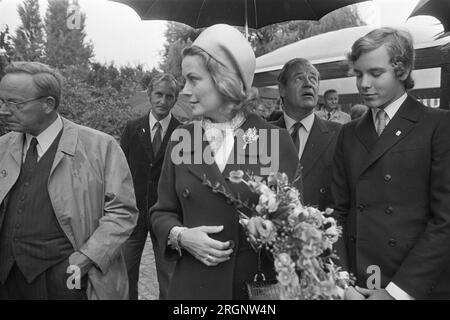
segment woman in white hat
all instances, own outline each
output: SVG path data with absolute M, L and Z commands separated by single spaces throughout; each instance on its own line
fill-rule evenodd
M 236 206 L 220 192 L 214 192 L 212 186 L 220 187 L 222 191 L 255 205 L 259 199 L 242 183 L 231 183 L 228 178 L 231 172 L 244 172 L 266 177 L 271 172 L 285 172 L 293 181 L 298 167 L 297 153 L 287 131 L 268 124 L 258 116 L 246 111 L 246 107 L 256 96 L 256 89 L 251 87 L 255 68 L 255 57 L 252 49 L 241 33 L 233 27 L 221 24 L 210 27 L 203 31 L 190 47 L 183 50 L 182 71 L 186 84 L 182 93 L 188 96 L 195 116 L 202 117 L 202 120 L 181 127 L 175 131 L 167 149 L 158 190 L 158 201 L 150 211 L 151 227 L 159 242 L 159 248 L 168 258 L 177 259 L 168 292 L 168 299 L 246 299 L 245 281 L 251 281 L 258 271 L 262 271 L 267 278 L 274 277 L 273 264 L 263 253 L 259 264 L 257 254 L 251 247 L 239 222 L 239 214 Z M 252 214 L 251 210 L 241 209 L 248 215 Z

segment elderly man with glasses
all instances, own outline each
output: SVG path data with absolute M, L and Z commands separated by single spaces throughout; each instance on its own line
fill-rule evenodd
M 56 71 L 43 64 L 35 62 L 16 62 L 7 67 L 5 76 L 0 80 L 0 122 L 10 133 L 0 137 L 0 299 L 126 299 L 128 294 L 127 274 L 121 248 L 135 226 L 138 215 L 131 175 L 124 155 L 118 143 L 108 135 L 73 123 L 61 117 L 57 110 L 60 104 L 62 79 Z

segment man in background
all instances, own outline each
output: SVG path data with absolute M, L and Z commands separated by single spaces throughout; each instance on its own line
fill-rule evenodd
M 159 253 L 155 238 L 152 231 L 148 229 L 147 212 L 157 201 L 157 189 L 166 147 L 172 133 L 180 123 L 170 113 L 178 98 L 179 88 L 177 81 L 171 74 L 165 73 L 153 78 L 149 84 L 147 90 L 150 106 L 149 113 L 142 117 L 128 122 L 121 138 L 121 145 L 131 170 L 136 194 L 137 205 L 140 213 L 137 225 L 125 246 L 125 253 L 130 286 L 130 299 L 137 300 L 138 296 L 139 267 L 148 232 L 150 233 L 154 251 L 158 281 L 159 285 L 160 299 L 164 299 L 168 288 L 171 271 L 173 267 L 171 262 L 166 260 L 163 255 Z
M 344 124 L 351 121 L 350 116 L 346 113 L 340 110 L 339 109 L 339 95 L 335 89 L 330 89 L 324 92 L 324 108 L 316 112 L 316 115 L 322 119 L 339 123 Z
M 316 206 L 322 210 L 330 206 L 331 202 L 330 195 L 331 169 L 336 141 L 341 125 L 337 123 L 321 119 L 314 114 L 314 109 L 318 102 L 318 96 L 320 73 L 308 60 L 297 58 L 286 63 L 280 73 L 278 79 L 280 96 L 283 103 L 283 114 L 274 124 L 282 128 L 286 128 L 289 132 L 297 149 L 302 168 L 303 192 L 303 204 Z

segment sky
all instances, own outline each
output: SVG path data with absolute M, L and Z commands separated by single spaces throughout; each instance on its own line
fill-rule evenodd
M 96 61 L 109 63 L 113 61 L 117 65 L 133 65 L 142 64 L 145 69 L 157 68 L 163 51 L 164 37 L 164 32 L 167 23 L 163 21 L 142 21 L 134 10 L 122 4 L 105 0 L 79 0 L 80 10 L 86 14 L 86 27 L 87 37 L 94 45 L 94 57 Z M 391 25 L 399 25 L 403 24 L 416 5 L 419 0 L 373 0 L 358 4 L 359 11 L 366 23 L 376 26 Z M 12 32 L 20 22 L 17 12 L 17 7 L 21 0 L 0 0 L 0 28 L 7 24 Z M 443 28 L 435 18 L 422 16 L 409 19 L 407 23 L 412 23 L 422 25 L 435 25 L 438 33 Z M 47 0 L 40 0 L 41 17 L 44 17 L 47 4 Z

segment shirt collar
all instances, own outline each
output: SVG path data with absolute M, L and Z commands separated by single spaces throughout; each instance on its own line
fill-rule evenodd
M 61 117 L 58 115 L 57 119 L 48 127 L 36 137 L 38 143 L 41 148 L 43 154 L 48 150 L 55 139 L 63 127 L 63 123 Z M 32 138 L 34 138 L 35 137 L 28 133 L 26 133 L 26 142 L 27 150 L 31 142 Z
M 166 117 L 159 121 L 161 125 L 162 131 L 162 132 L 166 132 L 170 123 L 171 119 L 172 116 L 170 112 L 169 113 Z M 152 132 L 157 121 L 155 117 L 153 116 L 152 112 L 150 112 L 149 121 L 150 127 L 150 129 Z
M 310 132 L 314 122 L 315 116 L 314 112 L 312 112 L 312 113 L 300 121 L 300 122 L 303 126 L 307 132 Z M 284 115 L 284 117 L 286 125 L 287 130 L 290 132 L 291 129 L 297 121 L 288 116 L 285 112 Z
M 401 106 L 407 98 L 407 93 L 405 92 L 401 97 L 394 101 L 386 107 L 384 109 L 390 120 L 393 119 L 393 118 Z M 376 115 L 379 109 L 377 108 L 372 108 L 372 115 L 374 123 L 376 123 Z

